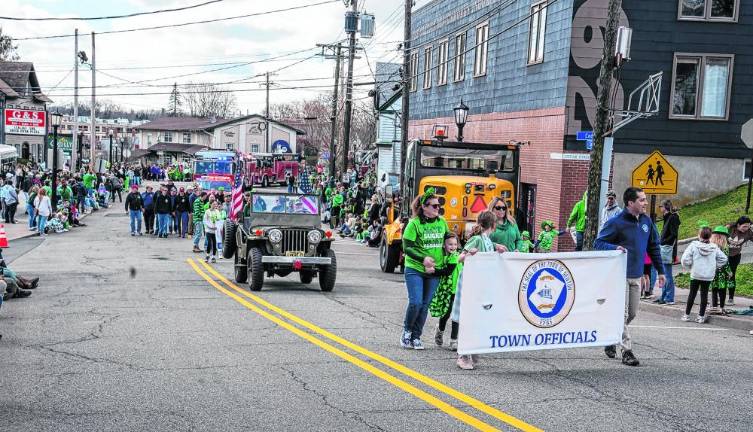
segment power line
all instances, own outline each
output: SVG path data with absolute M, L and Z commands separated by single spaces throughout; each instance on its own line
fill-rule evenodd
M 114 19 L 127 18 L 140 16 L 187 10 L 200 7 L 207 5 L 224 1 L 225 0 L 211 0 L 198 4 L 176 8 L 134 13 L 121 15 L 90 17 L 52 17 L 36 18 L 16 17 L 0 16 L 0 19 L 18 21 L 66 21 L 75 20 L 80 21 L 97 20 Z
M 97 32 L 97 35 L 135 32 L 160 29 L 182 27 L 192 25 L 211 23 L 251 17 L 267 15 L 276 13 L 285 12 L 339 2 L 341 0 L 327 0 L 315 3 L 279 9 L 261 12 L 220 18 L 174 24 L 155 26 Z M 12 39 L 18 41 L 31 40 L 51 39 L 73 37 L 76 34 L 64 34 L 62 35 L 39 36 L 19 38 Z
M 163 95 L 168 95 L 173 93 L 171 92 L 140 92 L 136 93 L 119 93 L 97 94 L 98 97 L 119 96 L 140 96 Z M 309 86 L 272 87 L 271 86 L 270 91 L 287 90 L 323 89 L 331 89 L 331 85 L 313 85 Z M 217 93 L 250 92 L 262 91 L 265 92 L 266 88 L 249 88 L 247 89 L 220 89 L 212 90 L 212 92 Z M 72 97 L 72 94 L 48 94 L 49 97 Z M 183 92 L 183 94 L 200 94 L 204 92 L 192 91 L 194 92 Z

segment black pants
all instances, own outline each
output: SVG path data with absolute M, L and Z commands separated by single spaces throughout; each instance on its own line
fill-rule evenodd
M 113 189 L 111 192 L 111 197 L 110 201 L 114 203 L 115 198 L 115 194 L 117 193 L 119 201 L 120 202 L 122 203 L 122 198 L 121 191 L 118 187 L 118 189 Z
M 736 272 L 737 268 L 741 261 L 742 255 L 742 251 L 740 254 L 733 256 L 729 256 L 729 263 L 732 275 L 732 280 L 736 282 Z M 729 292 L 729 300 L 732 301 L 734 300 L 735 288 L 736 283 L 730 287 Z
M 154 232 L 155 213 L 153 209 L 151 210 L 145 209 L 143 214 L 144 216 L 145 228 L 146 233 L 150 233 Z
M 17 210 L 18 203 L 13 203 L 15 204 L 6 204 L 6 208 L 5 221 L 7 223 L 14 223 L 15 221 L 15 214 Z
M 699 316 L 705 316 L 708 300 L 708 296 L 710 281 L 703 281 L 695 280 L 691 279 L 690 286 L 690 291 L 687 302 L 685 313 L 689 315 L 695 300 L 695 298 L 698 293 L 700 288 L 700 305 Z
M 440 331 L 444 331 L 446 327 L 446 324 L 449 319 L 451 315 L 452 310 L 452 306 L 454 302 L 454 293 L 450 298 L 449 303 L 450 307 L 443 317 L 441 317 L 439 321 L 439 327 Z M 459 330 L 459 323 L 452 320 L 451 325 L 451 334 L 450 339 L 457 339 Z
M 726 296 L 726 289 L 712 289 L 712 306 L 715 307 L 720 306 L 718 307 L 724 308 L 725 304 Z
M 216 233 L 212 233 L 206 232 L 208 233 L 205 233 L 207 241 L 207 246 L 206 251 L 207 255 L 212 255 L 210 256 L 216 257 L 217 253 L 217 246 Z

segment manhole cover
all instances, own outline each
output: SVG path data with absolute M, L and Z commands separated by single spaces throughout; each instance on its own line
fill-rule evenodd
M 111 214 L 106 214 L 105 217 L 129 217 L 129 214 L 125 213 L 109 213 Z

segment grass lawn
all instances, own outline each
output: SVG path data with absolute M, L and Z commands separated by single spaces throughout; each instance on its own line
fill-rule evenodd
M 738 268 L 736 278 L 737 283 L 736 290 L 736 295 L 753 296 L 753 264 L 741 264 Z M 683 273 L 676 276 L 674 280 L 677 287 L 682 288 L 688 288 L 690 283 L 690 277 L 689 273 Z
M 704 220 L 708 222 L 712 228 L 718 225 L 727 224 L 736 221 L 739 216 L 745 214 L 745 208 L 747 193 L 747 184 L 722 195 L 720 195 L 703 202 L 688 205 L 679 209 L 679 214 L 681 222 L 679 233 L 679 239 L 693 238 L 697 236 L 699 220 Z M 657 225 L 660 232 L 662 224 L 660 221 Z M 661 218 L 661 211 L 657 210 L 658 218 Z M 739 272 L 738 274 L 738 280 L 740 280 Z

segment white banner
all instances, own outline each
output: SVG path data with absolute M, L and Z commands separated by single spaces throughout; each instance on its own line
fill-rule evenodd
M 624 319 L 626 284 L 626 254 L 617 251 L 543 254 L 498 253 L 480 253 L 467 259 L 462 276 L 459 343 L 458 350 L 459 354 L 471 354 L 612 345 L 621 342 Z

